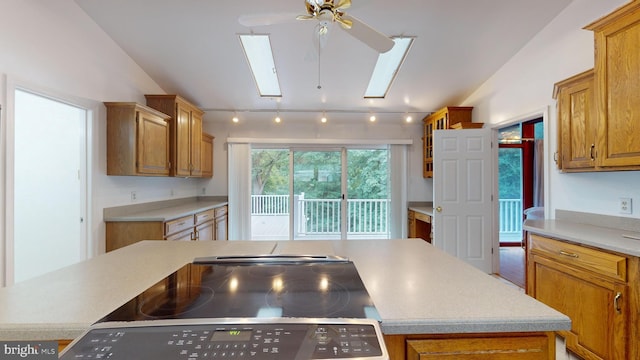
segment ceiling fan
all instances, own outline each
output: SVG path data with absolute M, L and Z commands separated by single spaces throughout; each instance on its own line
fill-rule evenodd
M 380 53 L 384 53 L 390 50 L 394 45 L 394 41 L 385 35 L 372 28 L 358 19 L 344 12 L 351 6 L 351 0 L 305 0 L 307 15 L 299 15 L 295 18 L 289 15 L 280 14 L 245 15 L 239 18 L 239 23 L 248 27 L 270 25 L 279 23 L 288 22 L 294 19 L 301 20 L 317 20 L 320 24 L 319 30 L 320 34 L 327 31 L 328 24 L 335 22 L 340 24 L 342 29 L 354 37 Z

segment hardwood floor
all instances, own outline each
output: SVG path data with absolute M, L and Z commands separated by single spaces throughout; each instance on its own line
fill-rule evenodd
M 525 262 L 524 258 L 525 254 L 523 248 L 519 246 L 515 246 L 511 247 L 500 247 L 500 276 L 505 279 L 524 289 L 525 283 Z

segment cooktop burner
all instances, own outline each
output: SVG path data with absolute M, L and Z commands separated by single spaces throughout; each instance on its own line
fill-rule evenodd
M 349 261 L 326 262 L 313 260 L 291 263 L 265 261 L 188 264 L 151 287 L 105 317 L 101 321 L 123 321 L 169 319 L 240 317 L 269 318 L 278 317 L 347 318 L 369 318 L 379 320 L 379 316 L 353 263 Z

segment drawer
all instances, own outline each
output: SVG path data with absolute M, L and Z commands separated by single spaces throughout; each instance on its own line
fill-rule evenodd
M 185 230 L 181 232 L 176 233 L 166 236 L 166 240 L 169 241 L 188 241 L 195 240 L 195 236 L 193 228 Z
M 203 211 L 195 214 L 195 225 L 198 225 L 208 221 L 212 221 L 215 217 L 215 213 L 214 209 L 208 209 L 210 210 Z
M 165 222 L 165 237 L 180 231 L 194 227 L 194 217 L 195 216 L 192 215 L 188 216 Z
M 421 221 L 428 223 L 431 223 L 431 217 L 428 215 L 422 213 L 416 212 L 415 213 L 415 219 Z
M 227 214 L 228 208 L 227 206 L 224 206 L 213 209 L 215 210 L 215 217 L 217 218 L 223 216 Z
M 553 259 L 559 262 L 584 269 L 622 281 L 627 281 L 627 258 L 623 256 L 599 250 L 547 238 L 530 233 L 530 251 Z

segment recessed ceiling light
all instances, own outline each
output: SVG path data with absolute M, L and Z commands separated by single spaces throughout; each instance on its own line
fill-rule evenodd
M 413 122 L 411 121 L 413 120 L 411 116 L 406 116 L 405 120 L 406 120 L 407 123 Z
M 391 85 L 397 74 L 401 65 L 406 57 L 415 37 L 393 37 L 394 45 L 392 49 L 385 53 L 379 54 L 378 59 L 373 71 L 369 84 L 365 93 L 364 98 L 384 98 L 389 90 Z
M 238 123 L 239 122 L 239 118 L 236 116 L 235 115 L 232 119 L 232 120 L 234 123 Z
M 274 120 L 276 123 L 280 123 L 281 121 L 281 119 L 278 115 Z
M 269 35 L 239 34 L 240 41 L 254 78 L 261 97 L 280 97 L 282 96 L 272 51 L 270 42 Z
M 370 121 L 371 122 L 375 122 L 376 120 L 376 118 L 373 114 L 372 117 L 371 115 L 369 119 Z

